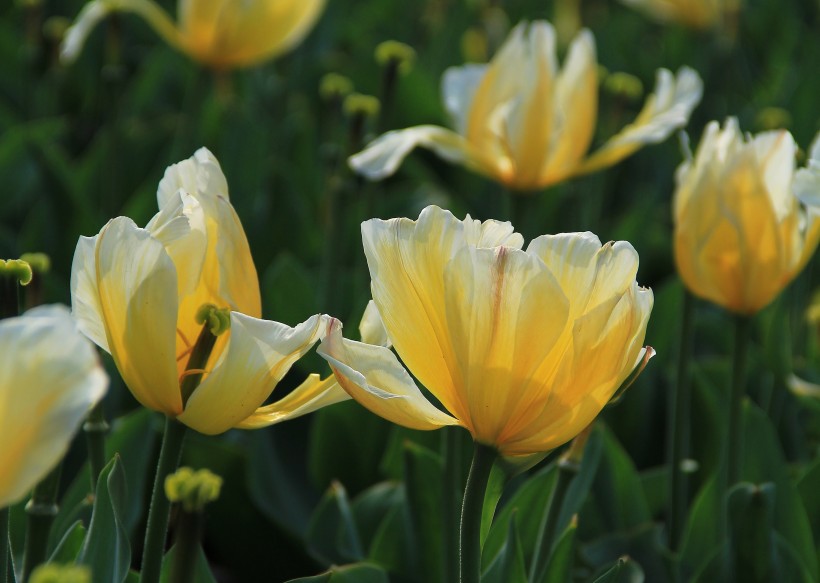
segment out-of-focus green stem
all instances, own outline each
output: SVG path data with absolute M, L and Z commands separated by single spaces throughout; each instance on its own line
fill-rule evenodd
M 57 500 L 62 466 L 60 462 L 35 488 L 31 498 L 25 508 L 27 516 L 27 525 L 24 550 L 22 581 L 26 582 L 36 566 L 44 562 L 47 558 L 48 540 L 54 520 L 59 510 Z
M 728 474 L 727 489 L 737 482 L 740 476 L 742 449 L 742 405 L 745 392 L 746 372 L 746 366 L 751 319 L 746 316 L 736 316 L 732 374 L 729 411 L 728 448 L 727 462 Z
M 669 469 L 669 479 L 670 487 L 667 520 L 670 550 L 677 551 L 679 544 L 686 515 L 687 501 L 687 477 L 682 468 L 683 461 L 688 454 L 691 425 L 691 385 L 689 367 L 692 353 L 694 336 L 693 331 L 694 297 L 684 288 L 681 318 L 679 354 L 674 397 L 670 402 L 672 409 L 670 417 L 672 421 Z
M 105 436 L 109 429 L 109 426 L 104 416 L 103 403 L 99 402 L 92 408 L 87 417 L 86 421 L 83 425 L 83 430 L 85 434 L 90 468 L 91 491 L 96 492 L 97 480 L 105 465 Z
M 491 471 L 498 454 L 496 450 L 489 446 L 475 442 L 473 456 L 464 494 L 462 509 L 460 533 L 460 583 L 479 583 L 481 566 L 481 542 L 480 537 L 482 512 L 485 495 Z
M 171 574 L 171 583 L 190 583 L 194 582 L 195 566 L 202 527 L 202 513 L 182 511 L 177 522 L 174 557 Z

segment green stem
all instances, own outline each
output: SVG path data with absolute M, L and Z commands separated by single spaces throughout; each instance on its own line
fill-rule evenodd
M 687 477 L 682 468 L 682 464 L 689 451 L 689 441 L 691 425 L 691 383 L 689 373 L 689 365 L 692 353 L 694 335 L 693 331 L 694 299 L 690 293 L 684 289 L 677 372 L 673 399 L 670 403 L 672 408 L 670 417 L 672 421 L 669 471 L 670 492 L 667 518 L 668 524 L 669 548 L 675 552 L 679 546 L 686 514 L 688 495 Z
M 547 566 L 557 533 L 558 522 L 570 484 L 580 470 L 580 465 L 575 461 L 563 458 L 558 463 L 558 473 L 556 482 L 548 503 L 548 510 L 545 514 L 540 526 L 530 567 L 530 577 L 532 581 L 540 581 Z
M 186 430 L 185 426 L 172 418 L 166 417 L 165 427 L 149 509 L 140 579 L 140 583 L 158 583 L 160 575 L 170 511 L 170 502 L 165 494 L 164 485 L 166 477 L 177 469 L 179 464 Z
M 445 487 L 443 503 L 444 509 L 444 533 L 445 581 L 457 581 L 459 569 L 458 562 L 459 534 L 459 507 L 461 502 L 462 482 L 462 467 L 461 444 L 459 432 L 461 428 L 446 427 L 442 432 L 443 436 L 444 462 L 444 481 Z
M 91 491 L 96 492 L 97 479 L 105 466 L 105 436 L 109 429 L 109 426 L 105 419 L 103 407 L 103 403 L 99 402 L 92 408 L 87 417 L 86 421 L 83 425 L 83 430 L 85 434 L 90 468 Z
M 179 516 L 177 528 L 171 576 L 170 583 L 191 583 L 194 579 L 197 555 L 202 528 L 202 513 L 182 511 Z
M 60 462 L 35 488 L 31 498 L 25 508 L 27 516 L 27 526 L 25 540 L 22 581 L 26 583 L 34 568 L 47 560 L 48 541 L 52 526 L 59 510 L 57 502 L 62 465 Z
M 493 465 L 498 455 L 494 448 L 475 442 L 473 456 L 464 494 L 461 517 L 460 538 L 460 583 L 479 583 L 481 566 L 481 542 L 480 538 L 482 511 L 486 490 Z
M 0 583 L 8 583 L 9 559 L 9 508 L 0 508 Z
M 742 404 L 745 391 L 746 373 L 746 365 L 751 318 L 744 316 L 736 316 L 732 376 L 729 413 L 728 448 L 727 464 L 728 470 L 728 481 L 726 485 L 728 489 L 739 480 L 740 476 L 742 449 Z

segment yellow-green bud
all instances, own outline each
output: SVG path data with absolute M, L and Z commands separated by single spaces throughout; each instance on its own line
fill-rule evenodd
M 27 262 L 19 259 L 15 259 L 13 260 L 0 260 L 0 276 L 16 279 L 23 286 L 27 285 L 31 282 L 32 276 L 32 268 Z
M 171 502 L 180 502 L 186 512 L 201 512 L 207 504 L 219 498 L 222 482 L 222 478 L 206 469 L 202 469 L 195 471 L 188 467 L 183 467 L 166 478 L 164 486 L 166 495 Z
M 91 571 L 87 566 L 68 564 L 64 565 L 51 563 L 38 566 L 32 573 L 29 580 L 30 583 L 91 583 Z
M 777 107 L 768 107 L 759 111 L 755 119 L 756 126 L 761 130 L 771 130 L 788 128 L 792 122 L 792 116 L 787 110 Z
M 50 271 L 51 265 L 50 257 L 46 254 L 41 252 L 31 252 L 29 253 L 25 253 L 21 255 L 20 260 L 28 263 L 33 273 L 40 275 L 46 274 Z
M 353 117 L 359 115 L 366 117 L 376 117 L 380 110 L 380 101 L 375 97 L 358 93 L 352 93 L 346 97 L 343 105 L 343 109 L 346 115 Z
M 416 52 L 410 45 L 393 40 L 389 40 L 381 43 L 376 47 L 375 54 L 375 59 L 380 65 L 385 66 L 391 63 L 396 63 L 400 74 L 406 74 L 411 71 L 416 58 Z
M 230 309 L 221 309 L 212 304 L 203 304 L 197 311 L 195 317 L 197 323 L 201 325 L 207 325 L 210 331 L 214 336 L 218 336 L 230 329 Z
M 328 73 L 321 78 L 319 92 L 322 99 L 328 100 L 343 97 L 349 94 L 353 91 L 353 84 L 350 79 L 342 75 L 335 73 Z
M 636 77 L 630 74 L 623 72 L 616 72 L 606 76 L 604 83 L 604 89 L 612 94 L 625 97 L 631 100 L 636 100 L 642 96 L 644 91 L 642 82 Z
M 466 30 L 461 37 L 461 51 L 465 61 L 482 63 L 487 61 L 488 55 L 488 40 L 485 32 L 480 29 L 474 27 Z

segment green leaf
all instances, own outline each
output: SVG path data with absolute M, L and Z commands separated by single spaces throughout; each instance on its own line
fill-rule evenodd
M 406 442 L 404 450 L 405 477 L 409 523 L 411 528 L 414 556 L 425 579 L 431 583 L 444 583 L 444 550 L 445 525 L 443 519 L 444 497 L 443 486 L 443 464 L 440 456 L 429 450 L 412 442 Z
M 481 578 L 482 583 L 527 583 L 526 567 L 516 524 L 517 513 L 513 513 L 510 519 L 506 540 L 501 550 L 496 556 Z
M 77 521 L 71 526 L 57 545 L 54 551 L 50 557 L 48 562 L 61 563 L 73 563 L 75 562 L 83 547 L 87 531 L 84 525 L 81 521 Z
M 577 525 L 573 521 L 565 530 L 557 542 L 551 555 L 547 563 L 543 578 L 539 581 L 533 581 L 533 583 L 572 583 L 572 571 L 574 566 Z
M 728 498 L 728 508 L 730 524 L 730 534 L 735 580 L 747 582 L 783 580 L 775 576 L 773 538 L 773 515 L 775 495 L 775 486 L 770 483 L 759 486 L 741 482 L 730 491 Z
M 364 556 L 361 543 L 345 489 L 340 483 L 334 481 L 321 500 L 310 521 L 307 534 L 307 543 L 312 552 L 326 564 L 334 564 L 343 563 L 349 560 L 362 560 Z
M 202 548 L 200 546 L 194 566 L 194 572 L 189 583 L 217 583 L 212 573 L 207 559 Z M 163 559 L 162 569 L 160 577 L 160 583 L 171 583 L 171 573 L 176 551 L 176 546 L 172 546 L 166 554 Z
M 389 583 L 387 573 L 378 566 L 366 563 L 359 563 L 357 564 L 348 565 L 337 567 L 333 567 L 327 572 L 316 576 L 294 579 L 286 583 Z
M 123 520 L 127 498 L 127 481 L 119 456 L 115 455 L 102 471 L 99 477 L 87 538 L 78 558 L 78 562 L 90 566 L 94 580 L 115 583 L 123 581 L 128 574 L 131 558 L 131 550 Z
M 644 575 L 639 565 L 628 557 L 624 557 L 617 560 L 617 562 L 601 576 L 594 580 L 594 583 L 643 583 L 644 579 Z

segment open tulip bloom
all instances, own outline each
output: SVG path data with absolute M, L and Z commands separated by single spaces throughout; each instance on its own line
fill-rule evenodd
M 93 346 L 79 331 L 76 322 L 64 306 L 44 306 L 31 310 L 20 317 L 0 321 L 0 445 L 0 509 L 19 501 L 55 466 L 67 451 L 70 441 L 89 411 L 103 396 L 108 385 L 108 380 Z
M 234 0 L 179 0 L 177 11 L 178 25 L 174 23 L 165 11 L 152 0 L 91 0 L 83 9 L 75 22 L 67 32 L 62 49 L 62 57 L 68 61 L 74 60 L 81 50 L 86 39 L 98 22 L 111 12 L 131 12 L 143 17 L 167 43 L 200 62 L 219 69 L 232 68 L 253 65 L 282 53 L 299 43 L 312 27 L 324 8 L 325 0 L 245 0 L 241 2 Z
M 350 158 L 351 168 L 374 181 L 391 175 L 414 147 L 419 146 L 430 149 L 448 161 L 462 164 L 515 190 L 541 189 L 575 176 L 595 171 L 612 165 L 648 144 L 663 141 L 674 130 L 685 125 L 702 94 L 702 82 L 695 71 L 684 67 L 675 75 L 664 69 L 658 70 L 656 87 L 636 119 L 592 154 L 586 155 L 595 132 L 598 103 L 598 70 L 594 38 L 588 30 L 581 31 L 570 46 L 562 70 L 557 65 L 555 32 L 551 24 L 544 21 L 517 25 L 490 64 L 449 68 L 442 77 L 443 102 L 454 123 L 455 131 L 429 125 L 388 132 L 375 140 L 366 149 Z
M 694 294 L 738 314 L 751 315 L 768 305 L 801 270 L 813 253 L 820 237 L 820 136 L 815 140 L 808 167 L 795 171 L 796 146 L 791 134 L 784 130 L 764 132 L 753 137 L 741 133 L 736 119 L 730 118 L 721 131 L 718 122 L 708 124 L 693 159 L 684 162 L 677 170 L 674 203 L 675 234 L 674 244 L 677 266 L 684 283 Z
M 192 158 L 169 167 L 158 188 L 159 213 L 142 229 L 125 216 L 112 219 L 97 236 L 80 238 L 74 258 L 71 281 L 73 309 L 84 333 L 112 356 L 128 388 L 139 402 L 204 434 L 219 434 L 233 427 L 260 427 L 302 414 L 346 396 L 333 382 L 321 381 L 315 374 L 281 402 L 261 407 L 285 372 L 325 333 L 326 317 L 317 315 L 294 327 L 260 319 L 261 305 L 257 275 L 242 226 L 229 201 L 227 183 L 216 159 L 203 147 Z M 203 306 L 213 306 L 223 319 L 224 332 L 217 337 L 206 359 L 191 366 L 204 328 L 197 316 Z M 201 381 L 189 395 L 182 390 L 189 375 L 201 376 Z
M 457 424 L 467 429 L 476 441 L 510 457 L 546 452 L 566 442 L 587 427 L 629 375 L 654 353 L 642 344 L 653 301 L 652 292 L 637 285 L 638 254 L 628 242 L 602 244 L 592 233 L 572 233 L 537 237 L 522 251 L 523 239 L 508 223 L 456 219 L 451 213 L 433 206 L 425 208 L 418 219 L 370 220 L 362 224 L 363 242 L 372 281 L 372 295 L 390 341 L 406 366 L 445 408 L 445 412 L 428 401 L 389 348 L 344 339 L 339 321 L 334 320 L 318 351 L 330 364 L 341 386 L 356 400 L 375 413 L 399 425 L 422 430 Z

